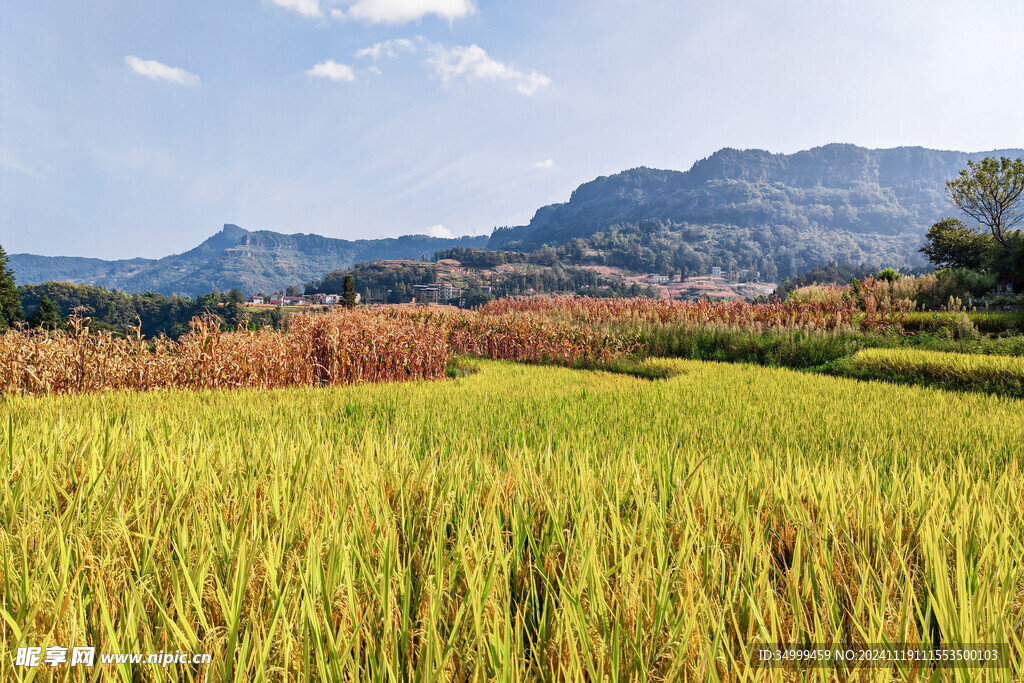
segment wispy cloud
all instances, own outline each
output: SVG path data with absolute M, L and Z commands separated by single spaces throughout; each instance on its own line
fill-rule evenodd
M 431 237 L 444 238 L 455 238 L 454 234 L 442 224 L 438 224 L 426 228 L 423 234 Z
M 200 78 L 196 75 L 177 67 L 172 67 L 153 60 L 144 60 L 132 55 L 125 57 L 125 62 L 133 72 L 154 80 L 162 80 L 188 86 L 194 86 L 200 84 Z
M 457 80 L 511 81 L 520 93 L 531 97 L 541 88 L 552 84 L 550 78 L 535 70 L 524 71 L 513 65 L 502 62 L 489 56 L 485 50 L 477 45 L 447 47 L 438 43 L 429 43 L 421 35 L 414 39 L 394 39 L 380 42 L 358 50 L 353 56 L 358 59 L 368 58 L 377 61 L 386 58 L 397 58 L 405 54 L 414 54 L 424 45 L 428 56 L 423 61 L 443 83 L 449 84 Z M 375 74 L 380 72 L 377 68 L 371 67 Z
M 44 177 L 38 172 L 32 168 L 24 164 L 6 149 L 0 148 L 0 169 L 8 170 L 22 174 L 41 181 Z
M 535 70 L 523 71 L 512 65 L 501 62 L 489 56 L 486 51 L 476 45 L 446 48 L 442 45 L 434 44 L 429 47 L 430 56 L 426 61 L 443 83 L 447 84 L 460 79 L 468 81 L 480 80 L 489 81 L 511 81 L 522 95 L 532 96 L 541 88 L 551 84 L 551 79 Z
M 354 56 L 357 58 L 370 58 L 376 61 L 383 58 L 396 58 L 403 52 L 412 54 L 416 51 L 416 45 L 412 40 L 406 39 L 393 39 L 388 41 L 379 42 L 369 47 L 364 48 L 357 51 Z
M 351 66 L 338 63 L 332 60 L 328 60 L 324 62 L 316 65 L 306 72 L 309 76 L 327 79 L 338 82 L 350 82 L 354 81 L 356 77 L 354 71 Z
M 273 4 L 295 12 L 305 17 L 315 19 L 322 18 L 324 14 L 319 2 L 319 0 L 271 0 Z
M 540 169 L 550 169 L 554 168 L 555 164 L 554 160 L 549 158 L 535 163 L 533 168 Z
M 345 12 L 338 10 L 331 11 L 335 18 L 348 17 L 371 22 L 394 23 L 403 23 L 419 20 L 428 15 L 434 15 L 450 21 L 472 15 L 476 10 L 472 0 L 358 0 Z

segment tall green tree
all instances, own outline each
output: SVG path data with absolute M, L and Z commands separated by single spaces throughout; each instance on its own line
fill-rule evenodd
M 343 301 L 345 306 L 349 308 L 354 308 L 356 304 L 356 294 L 354 280 L 354 278 L 350 273 L 344 277 L 343 284 Z
M 16 284 L 13 271 L 9 268 L 9 260 L 4 248 L 0 244 L 0 329 L 4 329 L 24 320 L 24 315 L 18 290 Z
M 391 291 L 388 295 L 387 299 L 388 303 L 406 303 L 409 299 L 408 291 L 404 282 L 399 282 Z
M 961 268 L 980 271 L 986 268 L 996 245 L 994 237 L 989 233 L 983 232 L 966 225 L 956 217 L 943 218 L 932 226 L 926 235 L 926 245 L 919 250 L 926 255 L 930 262 L 940 267 Z
M 29 320 L 30 325 L 35 328 L 56 329 L 60 327 L 62 323 L 62 319 L 58 307 L 49 297 L 44 295 L 40 301 L 38 308 Z
M 993 237 L 1002 247 L 1009 248 L 1008 233 L 1024 220 L 1024 161 L 1020 158 L 1012 161 L 1005 157 L 998 159 L 987 157 L 979 162 L 968 161 L 968 168 L 961 170 L 956 178 L 947 182 L 946 186 L 951 200 L 962 212 L 990 230 Z
M 946 184 L 951 201 L 966 215 L 976 220 L 990 232 L 996 246 L 989 254 L 987 261 L 989 271 L 995 275 L 1001 285 L 1011 285 L 1015 291 L 1024 291 L 1024 234 L 1017 226 L 1024 222 L 1024 159 L 1011 160 L 1005 157 L 998 159 L 986 158 L 979 162 L 968 162 L 968 168 L 961 170 L 957 177 Z

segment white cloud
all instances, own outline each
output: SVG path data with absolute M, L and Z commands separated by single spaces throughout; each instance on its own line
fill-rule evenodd
M 476 45 L 447 47 L 441 44 L 429 43 L 420 35 L 416 40 L 406 39 L 395 39 L 383 41 L 357 51 L 353 56 L 358 59 L 367 58 L 378 61 L 384 58 L 397 58 L 404 54 L 415 54 L 421 45 L 426 45 L 426 50 L 429 54 L 424 62 L 444 84 L 448 84 L 459 79 L 470 81 L 478 80 L 495 81 L 512 81 L 519 92 L 532 97 L 540 88 L 551 85 L 551 79 L 535 70 L 524 71 L 510 64 L 503 63 L 489 56 L 486 51 Z M 376 73 L 380 73 L 378 69 L 371 68 Z
M 270 0 L 276 5 L 293 11 L 307 18 L 321 18 L 323 13 L 318 0 Z
M 332 12 L 332 16 L 344 16 L 373 22 L 402 23 L 419 20 L 430 14 L 449 20 L 461 18 L 475 13 L 476 9 L 472 0 L 357 0 L 349 9 L 347 13 Z
M 412 40 L 406 39 L 394 39 L 376 43 L 369 47 L 364 48 L 357 51 L 354 56 L 357 58 L 370 58 L 374 60 L 378 60 L 385 57 L 390 58 L 397 58 L 401 52 L 414 53 L 416 50 L 416 45 Z
M 428 227 L 424 232 L 427 236 L 439 238 L 454 238 L 455 236 L 452 232 L 443 225 L 439 224 Z
M 338 82 L 350 82 L 354 81 L 356 77 L 352 67 L 344 64 L 337 63 L 332 60 L 328 60 L 324 62 L 316 65 L 305 73 L 311 76 L 323 78 Z
M 431 55 L 425 62 L 434 69 L 436 75 L 446 84 L 461 78 L 468 81 L 479 80 L 495 81 L 506 80 L 514 82 L 517 90 L 524 95 L 532 96 L 541 88 L 551 84 L 551 79 L 535 70 L 525 72 L 512 65 L 506 64 L 490 57 L 483 49 L 476 45 L 447 48 L 438 44 L 429 47 Z
M 172 67 L 153 60 L 146 60 L 130 55 L 125 58 L 125 62 L 133 72 L 154 80 L 163 80 L 187 86 L 194 86 L 200 83 L 199 77 L 180 68 Z
M 539 161 L 534 164 L 534 168 L 539 169 L 550 169 L 554 168 L 555 164 L 554 159 L 547 159 L 545 160 Z
M 552 82 L 550 78 L 535 71 L 531 71 L 522 79 L 517 83 L 516 88 L 520 93 L 531 97 L 540 88 L 548 86 Z
M 31 177 L 38 180 L 42 180 L 43 176 L 38 172 L 32 168 L 24 164 L 6 149 L 0 148 L 0 169 L 9 170 Z

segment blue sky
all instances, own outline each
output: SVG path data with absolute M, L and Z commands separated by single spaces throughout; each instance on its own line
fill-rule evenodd
M 1024 4 L 1014 0 L 966 1 L 922 0 L 625 1 L 351 0 L 92 0 L 87 3 L 38 0 L 0 6 L 0 242 L 8 251 L 109 258 L 158 257 L 189 249 L 230 221 L 250 229 L 314 233 L 350 239 L 421 233 L 487 234 L 494 226 L 524 224 L 541 205 L 564 200 L 581 182 L 638 165 L 685 169 L 723 146 L 790 152 L 830 142 L 850 142 L 872 147 L 914 145 L 971 151 L 1022 146 Z

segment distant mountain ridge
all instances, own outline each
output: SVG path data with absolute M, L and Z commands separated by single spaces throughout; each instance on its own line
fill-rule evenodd
M 819 259 L 856 263 L 866 259 L 889 265 L 914 265 L 924 263 L 917 251 L 929 226 L 941 218 L 957 213 L 946 197 L 944 184 L 970 161 L 989 156 L 1024 157 L 1022 148 L 973 153 L 931 150 L 919 147 L 869 149 L 847 144 L 832 144 L 787 155 L 758 150 L 723 149 L 695 163 L 688 172 L 641 168 L 599 178 L 578 187 L 567 202 L 539 208 L 528 225 L 495 230 L 488 245 L 492 248 L 525 250 L 562 245 L 575 238 L 587 239 L 614 226 L 656 220 L 669 225 L 669 231 L 682 231 L 681 226 L 717 226 L 718 233 L 730 233 L 727 242 L 751 241 L 758 244 L 757 252 L 767 259 L 789 258 L 813 267 Z
M 135 259 L 112 261 L 90 258 L 37 256 L 28 254 L 14 254 L 9 257 L 18 284 L 60 281 L 97 285 L 129 292 L 152 292 L 192 296 L 217 290 L 224 291 L 237 288 L 248 294 L 275 292 L 290 285 L 300 285 L 318 278 L 333 270 L 350 267 L 357 262 L 378 259 L 417 259 L 454 246 L 483 247 L 489 237 L 437 238 L 419 235 L 380 239 L 351 241 L 308 234 L 285 234 L 269 231 L 249 231 L 232 224 L 225 224 L 223 229 L 192 250 L 160 259 Z
M 315 235 L 249 231 L 231 224 L 190 251 L 160 259 L 108 260 L 12 254 L 9 259 L 19 285 L 57 280 L 98 285 L 125 291 L 192 295 L 237 287 L 248 294 L 274 291 L 323 277 L 326 273 L 376 259 L 417 259 L 454 246 L 526 251 L 555 246 L 569 262 L 614 265 L 642 272 L 706 273 L 709 267 L 733 265 L 777 280 L 829 262 L 891 266 L 924 265 L 919 249 L 930 224 L 957 212 L 946 197 L 944 184 L 970 161 L 990 156 L 1024 157 L 1022 148 L 969 153 L 912 147 L 869 149 L 848 144 L 832 144 L 787 155 L 758 150 L 722 149 L 684 171 L 637 168 L 584 183 L 573 192 L 568 202 L 541 207 L 526 226 L 496 229 L 489 237 L 435 238 L 419 235 L 387 239 L 347 241 Z

